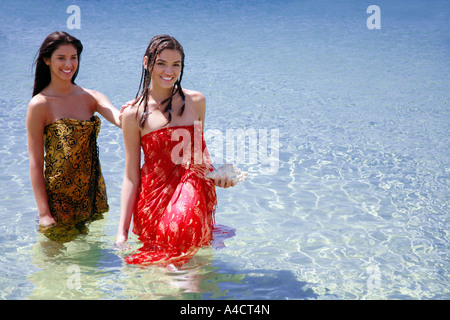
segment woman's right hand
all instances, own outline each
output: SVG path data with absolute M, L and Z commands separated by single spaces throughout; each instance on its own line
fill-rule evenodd
M 113 246 L 116 250 L 124 251 L 129 250 L 131 249 L 131 245 L 128 243 L 127 242 L 127 238 L 128 238 L 126 234 L 118 234 L 115 242 Z
M 57 224 L 53 217 L 51 215 L 48 215 L 44 216 L 40 216 L 39 221 L 39 226 L 45 228 L 49 228 L 54 226 Z
M 118 233 L 116 239 L 115 244 L 118 245 L 122 244 L 126 242 L 128 237 L 127 234 L 123 233 Z

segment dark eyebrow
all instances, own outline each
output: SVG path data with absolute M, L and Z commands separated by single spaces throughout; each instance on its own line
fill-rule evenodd
M 156 61 L 159 62 L 167 62 L 167 61 L 163 59 L 157 58 Z M 174 61 L 174 63 L 181 63 L 181 60 L 176 60 L 178 61 Z
M 67 55 L 61 54 L 56 54 L 57 57 L 63 57 Z M 71 57 L 78 56 L 78 54 L 74 54 L 70 56 L 73 56 Z

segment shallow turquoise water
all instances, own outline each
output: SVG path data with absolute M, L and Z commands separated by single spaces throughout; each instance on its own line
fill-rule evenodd
M 368 4 L 357 1 L 248 1 L 172 1 L 168 3 L 135 0 L 128 6 L 119 1 L 80 1 L 81 30 L 67 30 L 67 4 L 42 1 L 2 2 L 0 38 L 0 211 L 0 298 L 6 299 L 449 299 L 449 273 L 449 71 L 448 6 L 445 1 L 376 1 L 381 10 L 381 30 L 369 30 L 366 25 Z M 226 137 L 227 132 L 267 132 L 269 162 L 245 160 L 238 166 L 249 172 L 247 180 L 233 189 L 218 189 L 219 206 L 216 216 L 217 223 L 236 229 L 236 236 L 222 240 L 224 245 L 204 249 L 181 270 L 125 265 L 113 245 L 118 221 L 124 160 L 121 132 L 104 120 L 99 138 L 101 162 L 107 185 L 110 209 L 104 220 L 91 223 L 89 234 L 63 246 L 47 241 L 36 231 L 36 208 L 29 180 L 25 124 L 26 107 L 31 94 L 33 79 L 31 65 L 38 47 L 47 34 L 61 28 L 82 39 L 84 49 L 77 83 L 104 93 L 117 107 L 134 97 L 139 82 L 141 57 L 152 35 L 163 33 L 172 34 L 184 45 L 187 57 L 183 86 L 203 92 L 207 99 L 206 135 L 215 162 L 221 162 L 229 147 L 229 140 L 218 145 L 216 137 Z M 271 137 L 278 138 L 279 148 L 269 142 Z

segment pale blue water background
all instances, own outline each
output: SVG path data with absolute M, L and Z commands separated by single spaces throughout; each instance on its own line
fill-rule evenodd
M 449 73 L 449 1 L 169 1 L 20 1 L 0 2 L 0 299 L 414 299 L 449 299 L 449 182 Z M 168 32 L 183 44 L 187 56 L 183 86 L 203 92 L 207 99 L 206 129 L 225 133 L 227 129 L 279 130 L 279 166 L 276 174 L 265 176 L 263 163 L 238 165 L 249 172 L 248 180 L 232 189 L 218 190 L 217 222 L 236 229 L 236 236 L 224 240 L 225 248 L 206 248 L 179 271 L 151 267 L 142 268 L 125 265 L 113 247 L 119 214 L 121 184 L 124 165 L 121 131 L 104 120 L 99 139 L 102 166 L 111 208 L 105 219 L 91 224 L 89 234 L 63 246 L 53 245 L 36 232 L 36 209 L 29 178 L 25 123 L 26 107 L 31 95 L 33 80 L 31 67 L 35 54 L 46 35 L 55 30 L 66 30 L 85 44 L 77 83 L 104 93 L 118 107 L 135 96 L 140 76 L 140 61 L 151 36 Z M 381 10 L 381 30 L 369 30 L 366 25 L 368 5 L 377 4 Z M 68 30 L 66 9 L 73 3 L 81 8 L 81 30 Z M 74 270 L 80 272 L 79 285 L 73 281 Z

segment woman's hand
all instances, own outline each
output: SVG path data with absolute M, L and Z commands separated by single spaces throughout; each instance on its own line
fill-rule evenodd
M 219 187 L 224 188 L 234 187 L 236 184 L 237 183 L 233 182 L 232 178 L 228 177 L 224 175 L 220 175 L 220 176 L 214 179 L 214 181 L 215 185 Z
M 127 242 L 127 234 L 122 234 L 118 233 L 116 240 L 113 246 L 114 249 L 122 251 L 126 251 L 131 249 L 133 247 L 128 243 Z
M 216 186 L 224 188 L 234 187 L 236 184 L 245 180 L 247 176 L 247 172 L 243 172 L 233 164 L 226 164 L 214 170 L 207 174 L 208 178 L 213 180 Z
M 120 123 L 122 123 L 122 117 L 123 113 L 127 108 L 132 106 L 136 103 L 137 99 L 133 99 L 133 100 L 127 102 L 121 107 L 119 117 Z
M 122 233 L 118 233 L 116 239 L 115 244 L 118 245 L 124 244 L 127 240 L 127 235 Z
M 39 218 L 39 226 L 42 228 L 49 228 L 54 226 L 57 224 L 53 217 L 51 215 L 47 215 Z

